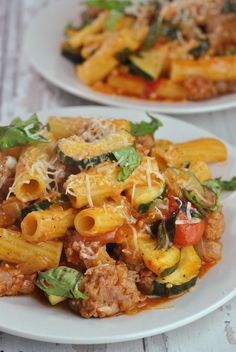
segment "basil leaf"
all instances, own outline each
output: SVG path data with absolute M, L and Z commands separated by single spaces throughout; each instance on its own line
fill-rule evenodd
M 227 1 L 226 1 L 222 8 L 221 13 L 224 14 L 228 14 L 236 12 L 236 2 L 233 0 L 229 0 Z
M 198 46 L 190 50 L 189 52 L 193 57 L 197 59 L 199 58 L 205 53 L 209 50 L 210 45 L 208 40 L 202 40 Z
M 133 171 L 140 165 L 141 159 L 136 150 L 134 147 L 124 147 L 110 154 L 116 159 L 118 163 L 121 168 L 121 170 L 118 176 L 118 181 L 122 181 L 126 180 Z
M 122 64 L 128 64 L 129 62 L 129 57 L 131 54 L 131 52 L 129 48 L 125 48 L 119 52 L 115 55 L 116 59 Z
M 151 122 L 141 121 L 143 122 L 137 123 L 130 123 L 131 127 L 131 134 L 134 136 L 153 135 L 157 129 L 163 125 L 157 118 L 147 113 L 147 116 L 150 118 Z
M 218 184 L 221 188 L 222 191 L 235 191 L 236 189 L 236 176 L 235 176 L 233 177 L 228 181 L 222 180 L 220 179 L 222 178 L 218 178 L 214 180 L 214 181 L 218 183 Z
M 140 204 L 138 208 L 138 212 L 142 214 L 147 212 L 149 209 L 153 201 L 149 201 L 151 202 Z
M 8 126 L 0 126 L 0 149 L 2 149 L 30 144 L 44 143 L 49 141 L 47 139 L 40 135 L 38 133 L 42 127 L 42 125 L 39 121 L 36 114 L 33 114 L 27 121 L 23 121 L 19 118 L 14 119 Z
M 87 6 L 94 7 L 99 9 L 118 10 L 123 11 L 127 6 L 131 5 L 132 1 L 127 0 L 90 0 L 86 0 L 85 3 Z
M 27 207 L 22 209 L 21 211 L 21 215 L 22 219 L 30 213 L 30 212 L 44 210 L 48 209 L 52 204 L 52 201 L 50 201 L 46 199 L 45 199 L 31 205 Z
M 171 40 L 173 40 L 177 38 L 177 34 L 178 28 L 169 22 L 164 24 L 159 20 L 155 19 L 153 23 L 149 26 L 149 31 L 143 45 L 143 49 L 149 49 L 153 47 L 157 40 L 160 36 L 164 36 L 170 39 Z
M 235 54 L 235 50 L 233 48 L 229 48 L 225 51 L 225 55 L 228 56 L 233 56 Z
M 37 287 L 38 287 L 48 295 L 53 295 L 62 297 L 73 298 L 80 298 L 85 299 L 87 296 L 78 290 L 78 286 L 83 278 L 83 276 L 80 272 L 75 269 L 64 266 L 59 266 L 59 267 L 51 269 L 47 271 L 39 273 L 36 283 Z
M 106 28 L 112 31 L 114 31 L 116 26 L 117 21 L 125 15 L 120 11 L 116 10 L 111 10 L 108 15 L 106 22 Z

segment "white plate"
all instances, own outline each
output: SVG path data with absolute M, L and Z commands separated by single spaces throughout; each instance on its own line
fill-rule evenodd
M 200 113 L 228 109 L 236 106 L 236 94 L 226 95 L 218 98 L 203 102 L 176 102 L 154 102 L 132 98 L 107 95 L 96 92 L 92 90 L 87 86 L 80 82 L 75 73 L 74 66 L 60 55 L 60 44 L 63 38 L 64 27 L 70 22 L 78 23 L 79 18 L 79 14 L 83 8 L 82 4 L 83 0 L 60 0 L 46 8 L 37 17 L 32 18 L 32 22 L 26 34 L 26 50 L 29 58 L 33 66 L 41 75 L 52 83 L 66 91 L 83 98 L 100 103 L 104 104 L 164 113 L 179 114 Z
M 233 269 L 236 264 L 235 252 L 236 242 L 236 235 L 235 230 L 236 226 L 235 195 L 231 193 L 225 199 L 226 232 L 224 238 L 224 244 L 223 259 L 199 281 L 196 287 L 189 293 L 166 305 L 174 307 L 170 309 L 150 310 L 131 316 L 126 315 L 105 319 L 84 319 L 77 316 L 68 310 L 49 307 L 30 297 L 22 297 L 0 298 L 0 331 L 33 339 L 51 342 L 83 344 L 90 344 L 107 343 L 131 340 L 165 332 L 182 326 L 192 322 L 202 317 L 216 309 L 235 296 L 236 292 L 235 274 Z M 134 121 L 139 121 L 147 118 L 144 112 L 104 107 L 75 107 L 39 112 L 38 116 L 44 123 L 49 115 L 69 116 L 125 118 Z M 177 142 L 195 138 L 213 136 L 210 133 L 185 122 L 158 115 L 164 126 L 157 133 L 158 138 L 170 139 Z M 226 179 L 236 173 L 236 156 L 234 148 L 228 145 L 229 161 L 214 168 L 214 176 L 222 175 Z

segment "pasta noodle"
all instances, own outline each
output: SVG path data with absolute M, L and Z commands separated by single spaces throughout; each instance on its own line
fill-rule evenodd
M 157 163 L 153 158 L 144 157 L 141 164 L 131 175 L 127 180 L 122 183 L 118 181 L 119 167 L 112 163 L 107 163 L 95 170 L 88 170 L 88 172 L 82 172 L 77 175 L 71 175 L 64 185 L 66 192 L 69 196 L 74 207 L 76 208 L 80 208 L 90 203 L 90 207 L 93 202 L 101 197 L 105 198 L 118 196 L 123 191 L 133 186 L 133 184 L 140 185 L 148 185 L 149 186 L 156 183 L 159 184 L 160 180 L 162 177 L 159 171 Z
M 0 231 L 0 260 L 16 264 L 25 263 L 32 259 L 34 257 L 40 257 L 44 258 L 47 263 L 44 269 L 49 269 L 58 266 L 60 259 L 63 245 L 62 242 L 47 242 L 36 244 L 32 244 L 23 239 L 21 233 L 19 232 L 1 228 Z
M 43 242 L 62 237 L 64 236 L 68 228 L 73 226 L 74 222 L 75 215 L 75 211 L 72 209 L 65 210 L 57 209 L 50 210 L 36 211 L 30 213 L 25 217 L 21 223 L 22 237 L 29 242 Z
M 16 169 L 16 174 L 15 181 L 13 187 L 13 191 L 18 199 L 24 202 L 31 201 L 37 199 L 45 194 L 46 194 L 46 190 L 49 183 L 49 178 L 47 173 L 48 165 L 51 156 L 50 156 L 48 148 L 43 145 L 27 147 L 21 155 L 18 163 Z

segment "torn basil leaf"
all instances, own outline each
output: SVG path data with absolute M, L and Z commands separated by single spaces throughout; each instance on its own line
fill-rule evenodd
M 216 178 L 214 181 L 220 186 L 222 191 L 235 191 L 236 189 L 236 176 L 235 176 L 230 179 L 231 180 L 226 181 L 221 179 L 222 178 Z
M 37 287 L 44 291 L 48 295 L 53 295 L 62 297 L 73 298 L 80 298 L 85 299 L 87 296 L 81 292 L 78 288 L 83 278 L 83 276 L 80 272 L 75 269 L 64 266 L 59 266 L 59 267 L 51 269 L 47 271 L 39 273 L 36 283 Z
M 124 0 L 120 1 L 121 0 L 86 0 L 85 3 L 87 6 L 94 7 L 100 9 L 115 10 L 124 11 L 124 10 L 127 6 L 131 5 L 132 1 L 126 0 L 128 1 Z
M 209 41 L 207 40 L 202 40 L 198 46 L 190 50 L 189 53 L 196 59 L 200 58 L 200 57 L 208 51 L 210 47 Z
M 155 19 L 153 23 L 149 26 L 149 31 L 143 45 L 143 49 L 149 49 L 153 47 L 157 40 L 160 36 L 164 36 L 171 40 L 173 40 L 177 38 L 177 34 L 178 28 L 172 24 L 168 22 L 169 23 L 163 23 L 159 20 Z
M 19 118 L 14 119 L 8 126 L 0 126 L 0 149 L 4 149 L 13 147 L 17 146 L 21 146 L 29 144 L 35 144 L 49 142 L 46 138 L 40 135 L 39 132 L 42 128 L 42 125 L 38 119 L 36 114 L 33 114 L 28 120 L 24 121 Z
M 221 12 L 223 13 L 221 14 L 226 14 L 235 13 L 236 11 L 236 1 L 234 0 L 229 0 L 225 2 L 223 6 Z
M 118 176 L 118 181 L 122 181 L 126 180 L 133 171 L 140 165 L 141 159 L 136 150 L 134 147 L 124 147 L 112 153 L 111 154 L 118 163 L 118 164 L 121 168 L 121 170 Z
M 162 122 L 155 117 L 147 113 L 147 115 L 150 119 L 151 120 L 150 122 L 142 121 L 139 123 L 134 123 L 132 122 L 130 123 L 131 127 L 131 134 L 134 136 L 153 135 L 158 128 L 159 130 L 159 127 L 163 126 Z
M 116 10 L 111 10 L 108 15 L 106 22 L 106 28 L 110 30 L 110 31 L 114 31 L 116 27 L 116 24 L 120 18 L 121 18 L 125 15 L 120 11 Z

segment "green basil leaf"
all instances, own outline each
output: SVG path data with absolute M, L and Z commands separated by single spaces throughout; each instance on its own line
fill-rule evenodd
M 218 184 L 222 191 L 235 191 L 236 189 L 236 176 L 235 176 L 230 179 L 231 180 L 225 181 L 226 180 L 221 180 L 221 178 L 217 178 L 213 181 Z
M 198 46 L 190 50 L 189 52 L 193 57 L 197 59 L 199 58 L 208 51 L 210 47 L 209 40 L 202 40 Z
M 229 0 L 225 2 L 223 6 L 221 12 L 223 13 L 221 14 L 226 14 L 235 13 L 236 11 L 236 1 L 234 0 Z
M 79 291 L 78 287 L 80 283 L 83 278 L 83 276 L 80 272 L 75 269 L 64 266 L 59 266 L 59 267 L 51 269 L 47 271 L 39 273 L 36 283 L 37 287 L 38 287 L 48 295 L 53 295 L 62 297 L 73 298 L 80 298 L 84 299 L 88 296 Z
M 123 11 L 127 6 L 131 5 L 132 2 L 128 0 L 127 1 L 125 0 L 86 0 L 85 3 L 87 6 L 94 7 L 99 9 L 118 10 Z
M 143 49 L 149 49 L 153 47 L 157 40 L 160 36 L 164 36 L 171 40 L 173 40 L 177 38 L 177 34 L 178 28 L 171 23 L 170 22 L 164 23 L 162 23 L 159 19 L 155 19 L 153 23 L 149 26 L 149 31 L 143 45 Z
M 8 126 L 0 126 L 0 149 L 4 149 L 12 147 L 25 145 L 30 144 L 44 143 L 49 141 L 45 137 L 41 136 L 38 132 L 42 129 L 42 125 L 38 119 L 36 113 L 27 120 L 23 121 L 19 118 L 14 119 Z
M 112 31 L 114 31 L 116 26 L 117 21 L 125 15 L 120 11 L 118 10 L 110 10 L 106 22 L 106 28 Z
M 132 123 L 131 121 L 131 134 L 134 136 L 153 135 L 157 129 L 163 125 L 160 120 L 147 113 L 147 116 L 150 118 L 151 122 L 141 121 L 143 122 L 137 123 Z
M 122 181 L 126 180 L 133 171 L 140 165 L 141 159 L 136 150 L 134 147 L 124 147 L 112 153 L 111 153 L 114 158 L 118 163 L 121 168 L 121 170 L 118 176 L 118 181 Z

